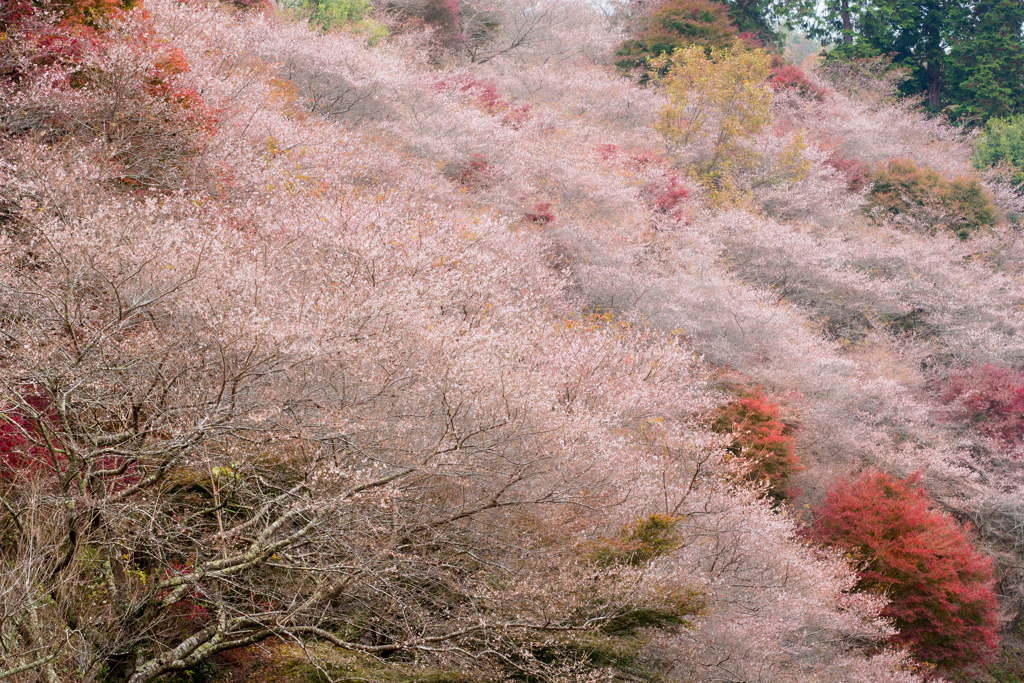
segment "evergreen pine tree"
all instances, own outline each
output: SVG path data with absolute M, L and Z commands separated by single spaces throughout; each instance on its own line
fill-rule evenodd
M 963 38 L 952 45 L 948 59 L 948 99 L 954 110 L 956 118 L 982 121 L 994 116 L 1003 117 L 1024 112 L 1024 4 L 1018 0 L 979 0 L 963 18 L 959 31 Z

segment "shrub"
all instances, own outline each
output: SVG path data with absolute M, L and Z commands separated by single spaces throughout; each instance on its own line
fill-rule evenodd
M 892 159 L 888 163 L 886 167 L 877 170 L 874 175 L 874 184 L 870 194 L 872 200 L 876 205 L 893 214 L 908 214 L 916 207 L 922 207 L 932 200 L 941 182 L 939 174 L 931 168 L 919 169 L 913 161 Z
M 442 172 L 448 179 L 460 185 L 468 191 L 474 191 L 487 188 L 493 184 L 497 171 L 486 155 L 478 153 L 472 153 L 467 161 L 455 162 L 449 162 L 444 165 Z
M 976 153 L 973 160 L 977 168 L 986 168 L 1002 165 L 1010 168 L 1012 180 L 1019 188 L 1024 189 L 1024 113 L 1011 118 L 993 118 L 987 124 L 983 133 L 978 139 Z
M 136 0 L 13 0 L 0 9 L 0 32 L 6 32 L 32 18 L 41 18 L 51 14 L 66 27 L 76 25 L 86 25 L 94 28 L 108 18 L 119 14 L 122 10 L 130 8 L 136 4 Z
M 79 88 L 86 55 L 96 50 L 103 41 L 97 28 L 103 21 L 120 15 L 131 3 L 114 0 L 38 0 L 34 2 L 24 0 L 4 4 L 0 9 L 0 81 L 22 86 L 35 70 L 58 65 L 66 72 L 65 84 Z
M 941 394 L 941 400 L 951 407 L 951 417 L 963 420 L 981 432 L 1008 445 L 1014 445 L 1024 440 L 1024 374 L 990 364 L 960 370 L 950 375 Z
M 800 95 L 806 98 L 820 101 L 825 99 L 826 91 L 809 80 L 804 72 L 799 66 L 783 63 L 780 58 L 776 57 L 773 62 L 769 85 L 773 90 L 778 91 L 789 89 L 797 91 Z
M 95 143 L 92 151 L 106 155 L 106 178 L 123 187 L 174 190 L 199 179 L 196 162 L 221 115 L 183 77 L 190 69 L 183 53 L 158 35 L 152 18 L 144 9 L 122 12 L 132 3 L 92 0 L 88 2 L 42 3 L 31 12 L 24 13 L 0 43 L 0 79 L 6 80 L 13 91 L 32 92 L 30 97 L 0 97 L 1 132 L 19 137 L 44 130 L 51 140 L 72 136 Z M 111 41 L 112 35 L 121 37 L 120 44 Z M 103 29 L 118 26 L 114 33 Z
M 974 231 L 997 223 L 997 213 L 992 197 L 975 178 L 944 179 L 935 169 L 917 167 L 913 161 L 894 159 L 874 172 L 874 184 L 870 193 L 871 206 L 891 215 L 899 217 L 902 223 L 923 224 L 930 233 L 939 228 L 949 229 L 962 239 L 966 239 Z
M 790 496 L 789 478 L 802 469 L 799 457 L 794 451 L 793 429 L 782 421 L 779 405 L 770 401 L 758 386 L 748 395 L 727 404 L 717 411 L 711 424 L 713 431 L 733 435 L 733 443 L 726 449 L 734 455 L 749 461 L 751 465 L 745 475 L 745 479 L 752 482 L 765 481 L 769 483 L 768 495 L 778 502 Z
M 851 98 L 876 104 L 890 102 L 897 98 L 900 85 L 909 78 L 910 70 L 894 66 L 891 57 L 886 55 L 872 55 L 865 53 L 858 56 L 852 55 L 841 45 L 828 53 L 825 62 L 814 73 L 828 81 L 833 88 Z
M 671 173 L 664 184 L 651 188 L 651 194 L 653 195 L 656 209 L 661 213 L 674 215 L 678 217 L 680 210 L 679 205 L 690 195 L 677 174 Z
M 397 18 L 410 29 L 431 28 L 435 57 L 441 52 L 466 53 L 474 62 L 479 51 L 496 39 L 501 28 L 501 13 L 493 6 L 453 0 L 386 0 L 382 8 Z
M 497 89 L 497 85 L 493 81 L 478 79 L 467 74 L 459 82 L 459 89 L 463 92 L 472 94 L 485 112 L 491 115 L 501 117 L 502 123 L 515 129 L 519 128 L 529 120 L 532 107 L 529 103 L 518 105 L 510 98 L 505 96 Z
M 285 6 L 308 14 L 310 24 L 325 32 L 342 29 L 366 36 L 372 45 L 388 34 L 385 26 L 368 17 L 373 7 L 365 0 L 295 0 Z
M 864 189 L 868 185 L 869 177 L 869 172 L 866 164 L 859 160 L 854 158 L 850 158 L 835 154 L 833 154 L 825 163 L 840 173 L 846 181 L 847 189 L 852 192 L 858 192 Z
M 946 669 L 958 668 L 990 659 L 997 645 L 997 605 L 990 560 L 977 553 L 954 520 L 934 509 L 916 474 L 900 480 L 878 471 L 869 471 L 854 480 L 844 480 L 831 490 L 825 502 L 814 510 L 816 518 L 809 532 L 812 539 L 847 550 L 864 564 L 857 586 L 858 590 L 886 595 L 891 602 L 881 611 L 900 631 L 890 639 L 893 645 L 908 648 L 920 659 Z
M 525 219 L 533 223 L 544 224 L 554 222 L 555 216 L 552 210 L 552 204 L 549 202 L 536 202 L 531 211 L 525 213 Z
M 274 7 L 272 0 L 220 0 L 242 11 L 251 11 L 260 12 L 272 10 Z
M 591 559 L 600 566 L 641 566 L 656 558 L 664 555 L 679 547 L 681 542 L 677 529 L 678 520 L 674 516 L 653 514 L 647 517 L 640 518 L 622 530 L 616 537 L 602 541 L 591 551 Z
M 608 143 L 598 145 L 597 149 L 599 156 L 602 160 L 607 161 L 617 156 L 620 151 L 618 145 Z
M 649 60 L 673 53 L 677 49 L 698 45 L 706 49 L 724 49 L 733 45 L 739 38 L 739 32 L 731 22 L 728 8 L 723 4 L 709 0 L 668 0 L 650 17 L 649 24 L 633 38 L 622 43 L 616 53 L 616 66 L 625 71 L 641 70 L 644 80 L 648 79 Z

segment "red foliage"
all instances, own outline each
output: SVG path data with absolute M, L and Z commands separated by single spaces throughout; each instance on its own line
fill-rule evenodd
M 57 468 L 60 472 L 66 471 L 67 464 L 62 456 L 56 428 L 57 419 L 48 396 L 36 387 L 27 387 L 21 398 L 22 405 L 5 405 L 0 416 L 0 482 L 10 482 L 22 475 L 35 476 L 40 470 Z
M 941 395 L 941 400 L 952 407 L 950 416 L 965 421 L 983 433 L 1008 445 L 1014 445 L 1024 440 L 1024 373 L 989 364 L 954 372 L 948 379 Z
M 793 89 L 799 92 L 803 97 L 820 101 L 826 98 L 827 91 L 811 82 L 801 68 L 795 65 L 783 63 L 777 55 L 773 61 L 769 85 L 773 90 L 778 91 L 789 89 Z
M 683 186 L 682 181 L 677 174 L 670 174 L 667 183 L 655 193 L 655 205 L 659 212 L 666 213 L 672 213 L 678 216 L 680 212 L 679 207 L 682 201 L 688 197 L 688 190 Z
M 829 493 L 826 501 L 815 509 L 816 519 L 809 533 L 813 539 L 848 550 L 865 563 L 858 585 L 859 590 L 886 594 L 891 601 L 882 612 L 900 631 L 891 639 L 891 644 L 909 648 L 918 658 L 945 668 L 956 668 L 988 660 L 997 648 L 997 606 L 990 560 L 977 553 L 955 521 L 933 508 L 917 474 L 900 480 L 878 471 L 867 471 L 855 480 L 843 480 Z
M 167 610 L 166 615 L 180 622 L 180 626 L 201 626 L 210 618 L 211 614 L 208 608 L 200 602 L 197 596 L 201 595 L 204 584 L 200 582 L 197 587 L 187 593 L 185 597 L 175 603 Z M 191 575 L 195 568 L 191 563 L 186 564 L 181 562 L 170 562 L 163 579 Z M 158 593 L 156 597 L 163 600 L 171 593 L 170 589 Z
M 4 406 L 0 415 L 0 482 L 13 483 L 20 479 L 37 480 L 51 474 L 66 475 L 70 470 L 84 473 L 87 468 L 101 479 L 114 492 L 137 482 L 139 478 L 135 464 L 118 455 L 107 455 L 74 465 L 68 458 L 64 432 L 50 396 L 38 386 L 25 387 L 17 403 Z
M 767 480 L 769 484 L 769 496 L 777 500 L 785 499 L 793 493 L 789 489 L 789 477 L 803 469 L 799 457 L 794 450 L 793 430 L 782 421 L 779 405 L 769 400 L 758 386 L 743 397 L 720 408 L 711 426 L 716 432 L 733 434 L 733 444 L 727 449 L 734 454 L 753 463 L 745 478 L 751 481 Z
M 842 174 L 846 181 L 848 190 L 855 192 L 860 191 L 866 187 L 869 181 L 869 172 L 866 164 L 857 159 L 845 157 L 835 154 L 833 154 L 825 163 L 833 168 Z
M 434 36 L 443 46 L 453 49 L 462 49 L 467 44 L 467 38 L 463 29 L 461 11 L 458 0 L 427 0 L 421 7 L 419 20 L 435 29 Z
M 168 53 L 157 60 L 152 71 L 147 80 L 147 91 L 151 94 L 163 96 L 169 96 L 173 92 L 171 83 L 175 77 L 189 71 L 190 67 L 181 50 L 173 47 Z
M 597 149 L 599 156 L 602 160 L 607 161 L 615 157 L 619 153 L 619 149 L 617 145 L 609 143 L 599 145 Z
M 179 106 L 187 122 L 210 133 L 214 132 L 220 113 L 208 104 L 197 91 L 191 88 L 184 88 L 177 85 L 177 77 L 190 71 L 190 66 L 181 50 L 177 48 L 173 48 L 156 62 L 146 81 L 145 92 Z
M 661 161 L 661 159 L 658 155 L 651 153 L 635 153 L 630 156 L 631 161 L 638 168 L 643 168 L 653 163 L 657 163 Z
M 37 69 L 61 64 L 67 75 L 67 85 L 73 87 L 80 85 L 74 78 L 86 55 L 100 48 L 103 42 L 96 29 L 84 20 L 90 17 L 85 8 L 97 3 L 68 3 L 46 2 L 41 3 L 15 2 L 0 9 L 0 36 L 6 36 L 0 42 L 0 81 L 19 84 Z M 100 15 L 100 8 L 97 8 L 94 17 Z M 99 3 L 104 6 L 111 3 Z
M 496 169 L 485 154 L 475 153 L 470 156 L 469 162 L 451 162 L 445 165 L 443 171 L 446 177 L 458 184 L 468 191 L 478 190 L 490 186 L 493 182 L 496 175 Z
M 88 54 L 102 51 L 107 43 L 99 28 L 101 21 L 117 17 L 134 4 L 136 0 L 22 0 L 6 4 L 0 11 L 0 34 L 8 34 L 8 40 L 0 40 L 0 80 L 18 84 L 31 75 L 35 69 L 58 66 L 65 75 L 65 86 L 73 88 L 85 87 L 89 82 L 89 75 L 79 67 Z M 144 80 L 143 91 L 179 105 L 186 114 L 186 121 L 210 131 L 218 115 L 194 90 L 176 85 L 175 78 L 189 71 L 190 67 L 180 49 L 173 48 L 168 51 L 160 44 L 154 31 L 149 27 L 136 36 L 138 49 L 152 53 L 166 51 Z M 29 55 L 28 62 L 16 59 L 16 55 Z
M 501 94 L 493 81 L 483 80 L 467 75 L 462 78 L 459 83 L 459 89 L 464 92 L 473 94 L 477 101 L 488 114 L 502 117 L 502 123 L 517 129 L 529 120 L 532 107 L 528 104 L 517 105 L 510 99 Z
M 550 202 L 539 202 L 534 204 L 532 212 L 526 212 L 525 217 L 528 221 L 541 224 L 547 224 L 553 222 L 555 218 L 555 214 L 551 211 L 552 205 Z
M 65 27 L 80 25 L 94 26 L 106 18 L 119 16 L 120 12 L 134 4 L 133 0 L 6 0 L 0 7 L 0 33 L 6 33 L 16 27 L 22 27 L 35 21 L 45 19 L 47 15 L 57 17 L 59 23 Z
M 758 38 L 756 33 L 750 32 L 742 32 L 738 34 L 739 41 L 749 49 L 759 49 L 764 47 L 763 42 Z

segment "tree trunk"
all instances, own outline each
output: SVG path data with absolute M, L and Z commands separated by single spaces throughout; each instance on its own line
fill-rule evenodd
M 849 8 L 849 0 L 841 0 L 841 16 L 843 28 L 843 42 L 849 46 L 853 43 L 852 23 Z
M 940 63 L 937 61 L 930 61 L 927 66 L 928 80 L 928 102 L 929 106 L 935 109 L 941 109 L 941 74 Z

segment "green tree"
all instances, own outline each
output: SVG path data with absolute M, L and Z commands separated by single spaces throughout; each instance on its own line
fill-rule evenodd
M 784 7 L 792 24 L 826 44 L 842 42 L 842 46 L 833 53 L 833 58 L 852 57 L 868 57 L 884 54 L 892 54 L 894 64 L 910 68 L 912 77 L 904 87 L 914 91 L 927 91 L 929 105 L 935 108 L 941 107 L 942 76 L 952 33 L 962 23 L 959 19 L 965 13 L 961 0 L 830 0 L 820 7 L 817 0 L 784 0 Z
M 827 0 L 823 3 L 819 0 L 781 0 L 776 10 L 786 17 L 788 27 L 797 29 L 803 34 L 826 45 L 837 43 L 852 45 L 856 31 L 855 22 L 862 12 L 862 6 L 859 0 Z
M 976 167 L 985 168 L 1002 165 L 1007 167 L 1015 184 L 1024 189 L 1024 113 L 1014 117 L 1005 119 L 995 118 L 989 120 L 983 134 L 978 138 L 976 154 L 973 160 Z
M 632 39 L 626 41 L 618 48 L 616 65 L 620 68 L 629 71 L 636 69 L 646 70 L 650 60 L 672 53 L 678 49 L 696 45 L 708 50 L 728 48 L 738 39 L 739 31 L 732 25 L 729 10 L 725 5 L 711 0 L 667 0 L 650 18 Z
M 978 0 L 963 14 L 957 33 L 959 37 L 950 49 L 948 60 L 949 101 L 955 107 L 954 114 L 958 119 L 983 121 L 993 116 L 1004 117 L 1024 111 L 1024 3 L 1019 0 Z
M 911 77 L 902 87 L 907 94 L 926 92 L 928 105 L 934 109 L 941 109 L 945 101 L 955 106 L 958 117 L 985 117 L 1013 112 L 1024 99 L 1021 88 L 1024 71 L 1024 42 L 1021 31 L 1024 20 L 1024 5 L 1018 0 L 828 0 L 821 6 L 817 0 L 782 0 L 779 11 L 787 16 L 789 24 L 824 43 L 842 43 L 829 57 L 834 58 L 858 58 L 891 54 L 894 65 L 911 69 Z
M 773 20 L 773 0 L 731 0 L 726 4 L 731 21 L 741 34 L 748 34 L 762 43 L 767 47 L 781 51 L 784 46 L 784 38 L 777 30 Z
M 894 55 L 893 63 L 911 69 L 911 77 L 903 86 L 918 92 L 926 92 L 928 105 L 936 110 L 941 108 L 944 69 L 951 36 L 959 24 L 958 17 L 962 15 L 964 9 L 960 0 L 884 0 L 870 5 L 860 5 L 858 18 L 859 32 L 853 43 L 862 42 L 878 53 Z
M 370 16 L 373 7 L 365 0 L 286 0 L 284 6 L 288 9 L 295 10 L 308 16 L 310 24 L 325 32 L 342 29 L 367 36 L 369 43 L 375 43 L 388 34 L 385 26 L 373 20 Z

